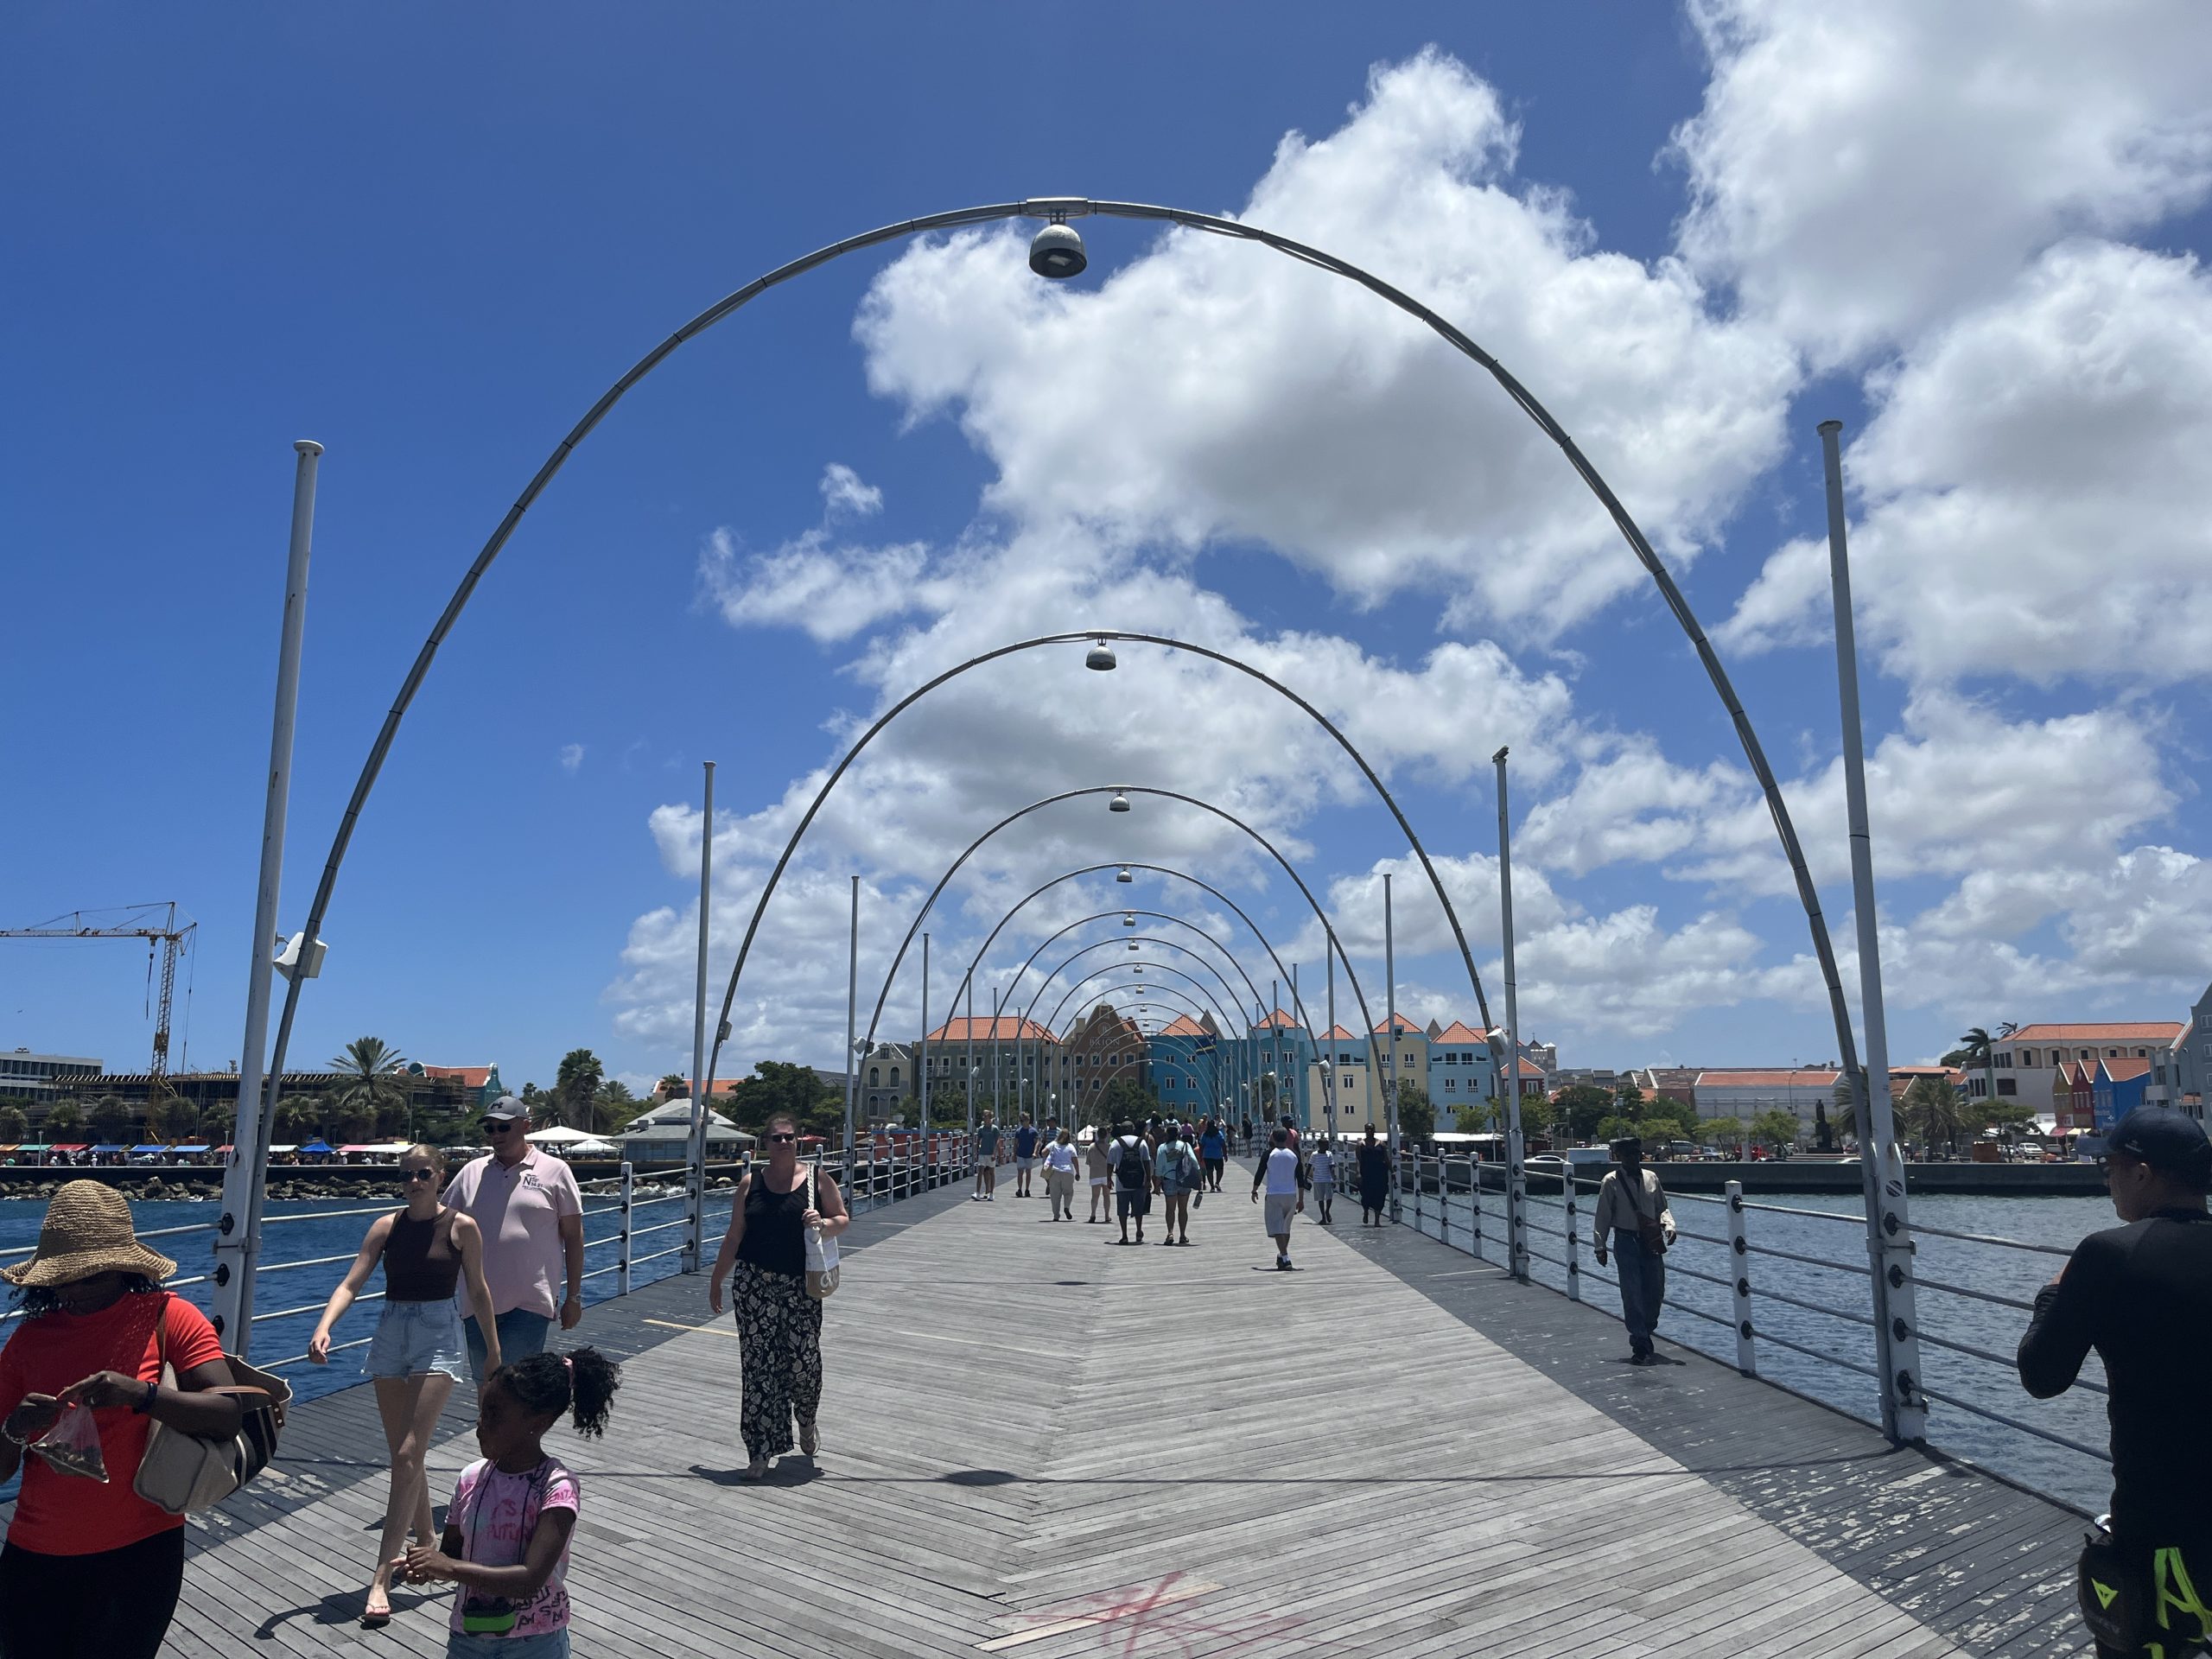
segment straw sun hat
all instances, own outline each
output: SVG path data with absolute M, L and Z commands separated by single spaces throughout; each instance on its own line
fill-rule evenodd
M 29 1261 L 0 1269 L 0 1279 L 25 1288 L 46 1288 L 111 1272 L 137 1274 L 160 1282 L 174 1274 L 178 1264 L 137 1242 L 126 1199 L 113 1188 L 93 1179 L 75 1179 L 62 1185 L 48 1205 L 35 1252 Z

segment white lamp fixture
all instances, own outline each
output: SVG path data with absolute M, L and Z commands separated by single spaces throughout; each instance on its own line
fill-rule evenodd
M 1029 264 L 1033 273 L 1052 280 L 1064 280 L 1079 275 L 1087 266 L 1087 254 L 1078 232 L 1058 219 L 1041 228 L 1033 238 L 1029 253 Z
M 1086 653 L 1085 668 L 1097 671 L 1112 671 L 1117 665 L 1116 654 L 1104 639 L 1099 639 Z
M 1116 878 L 1117 882 L 1122 884 L 1129 884 L 1133 882 L 1133 875 L 1129 867 L 1124 866 L 1120 868 Z
M 1132 809 L 1125 793 L 1117 791 L 1110 799 L 1109 808 L 1109 811 L 1118 813 L 1127 813 Z

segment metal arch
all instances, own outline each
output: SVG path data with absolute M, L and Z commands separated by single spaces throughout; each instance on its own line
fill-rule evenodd
M 1085 945 L 1065 958 L 1039 984 L 1023 1007 L 1031 1013 L 1038 1007 L 1046 989 L 1058 974 L 1083 957 L 1110 945 L 1122 944 L 1125 938 L 1138 943 L 1166 946 L 1183 952 L 1211 974 L 1233 1007 L 1237 1001 L 1233 988 L 1209 959 L 1164 936 L 1137 934 L 1119 936 Z M 1224 1020 L 1229 1018 L 1217 1001 L 1215 1010 Z M 1153 962 L 1139 957 L 1147 968 L 1155 965 Z
M 1272 856 L 1306 899 L 1351 980 L 1361 1008 L 1375 1076 L 1382 1076 L 1382 1061 L 1363 995 L 1359 994 L 1356 973 L 1325 913 L 1295 869 L 1275 846 L 1253 827 L 1224 809 L 1195 797 L 1154 785 L 1089 785 L 1040 798 L 1000 820 L 963 849 L 944 873 L 923 903 L 895 955 L 866 1032 L 868 1043 L 874 1043 L 891 984 L 921 926 L 950 880 L 983 843 L 1014 823 L 1046 806 L 1091 795 L 1125 792 L 1172 799 L 1207 810 L 1244 832 Z M 972 976 L 973 966 L 957 988 L 948 1006 L 957 1007 Z M 729 984 L 733 997 L 742 963 L 741 957 Z M 710 1060 L 709 1076 L 721 1043 L 718 1036 Z M 729 1003 L 726 1000 L 722 1018 L 726 1025 Z M 786 860 L 796 845 L 796 839 L 785 851 Z M 761 911 L 756 906 L 753 920 L 757 925 Z
M 1214 1014 L 1225 1022 L 1229 1016 L 1219 1002 L 1214 1000 L 1211 988 L 1203 981 L 1172 964 L 1154 960 L 1142 960 L 1134 964 L 1120 962 L 1096 970 L 1071 983 L 1071 992 L 1094 979 L 1117 970 L 1126 971 L 1130 966 L 1141 966 L 1149 970 L 1169 973 L 1202 991 L 1207 1002 L 1211 1004 Z M 1061 1003 L 1055 1006 L 1053 1016 L 1040 1023 L 1048 1030 L 1052 1029 L 1067 998 L 1064 995 Z M 1033 1009 L 1041 1000 L 1044 988 L 1040 987 L 1037 999 L 1028 1005 Z M 1060 965 L 1064 969 L 1077 959 L 1071 957 Z M 1224 990 L 1230 990 L 1226 980 L 1221 980 Z M 1232 993 L 1229 1000 L 1233 1006 L 1235 1000 Z
M 304 931 L 310 942 L 318 937 L 345 852 L 398 729 L 434 659 L 480 582 L 526 513 L 577 447 L 625 395 L 677 349 L 766 291 L 847 254 L 934 231 L 1026 218 L 1062 220 L 1091 215 L 1165 222 L 1262 245 L 1361 285 L 1420 321 L 1487 372 L 1558 448 L 1613 521 L 1682 627 L 1729 715 L 1764 795 L 1794 876 L 1827 988 L 1846 1070 L 1859 1070 L 1849 1014 L 1819 898 L 1778 782 L 1722 664 L 1668 567 L 1602 476 L 1543 404 L 1471 337 L 1396 287 L 1343 258 L 1256 226 L 1214 215 L 1161 206 L 1074 197 L 1044 197 L 960 208 L 895 222 L 840 240 L 777 267 L 709 306 L 638 361 L 599 398 L 555 448 L 471 563 L 410 668 L 352 791 L 310 906 Z M 1294 699 L 1332 732 L 1373 782 L 1405 830 L 1445 910 L 1470 973 L 1486 1031 L 1491 1027 L 1486 1001 L 1455 912 L 1424 850 L 1379 780 L 1345 738 L 1302 700 Z M 305 979 L 289 979 L 270 1065 L 264 1123 L 281 1097 L 283 1062 Z M 739 958 L 740 970 L 764 906 L 791 853 L 788 848 L 761 897 Z M 849 755 L 828 781 L 793 836 L 793 849 L 852 756 Z M 1271 677 L 1215 652 L 1205 652 L 1285 691 Z M 739 976 L 734 971 L 721 1018 L 726 1023 Z M 854 747 L 855 755 L 885 722 L 880 721 Z
M 970 979 L 1001 931 L 1026 905 L 1061 882 L 1107 869 L 1143 870 L 1179 879 L 1197 887 L 1228 906 L 1266 949 L 1284 982 L 1291 982 L 1292 976 L 1266 935 L 1236 902 L 1220 889 L 1188 873 L 1172 867 L 1131 861 L 1102 863 L 1073 869 L 1041 884 L 1011 907 L 992 931 L 971 960 L 967 977 Z M 1364 1019 L 1368 1008 L 1355 976 L 1351 976 L 1352 989 Z M 1260 1000 L 1254 987 L 1255 1001 Z
M 1017 972 L 1012 983 L 1016 985 L 1046 946 L 1077 928 L 1117 915 L 1149 917 L 1185 927 L 1213 945 L 1244 982 L 1255 1004 L 1262 1001 L 1248 971 L 1225 943 L 1185 919 L 1166 912 L 1123 906 L 1120 910 L 1098 912 L 1067 925 L 1045 938 Z M 1134 935 L 1125 932 L 1116 937 L 1125 938 L 1135 938 L 1168 944 L 1178 950 L 1188 950 L 1177 941 L 1151 935 Z M 1034 1007 L 1034 996 L 1028 1006 Z
M 1122 992 L 1147 992 L 1157 989 L 1163 996 L 1172 996 L 1191 1007 L 1203 1011 L 1203 1006 L 1187 994 L 1168 986 L 1153 987 L 1144 982 L 1131 982 L 1107 987 L 1096 994 L 1103 1000 Z M 1124 1033 L 1118 1033 L 1115 1043 L 1102 1046 L 1101 1053 L 1116 1052 L 1134 1045 L 1141 1053 L 1143 1047 L 1141 1034 L 1134 1042 Z M 1070 1024 L 1071 1032 L 1084 1016 L 1079 1014 Z M 1135 1022 L 1128 1015 L 1123 1015 L 1131 1024 Z M 1143 1063 L 1151 1064 L 1147 1055 Z M 1090 976 L 1094 978 L 1102 976 L 1095 975 Z M 1110 969 L 1101 972 L 1111 972 Z M 1055 1039 L 1064 1041 L 1064 1038 Z M 1179 1065 L 1185 1063 L 1178 1061 Z M 1117 1006 L 1116 1012 L 1120 1012 Z

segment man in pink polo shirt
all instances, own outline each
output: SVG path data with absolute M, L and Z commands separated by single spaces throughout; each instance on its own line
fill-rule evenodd
M 565 1331 L 581 1321 L 584 1246 L 581 1198 L 573 1173 L 565 1163 L 531 1147 L 525 1138 L 530 1127 L 528 1108 L 514 1096 L 503 1096 L 484 1113 L 483 1125 L 493 1151 L 468 1163 L 455 1175 L 444 1193 L 444 1202 L 472 1216 L 482 1233 L 484 1271 L 503 1358 L 511 1361 L 543 1351 L 550 1325 L 556 1315 Z M 473 1373 L 480 1386 L 486 1345 L 474 1316 L 463 1319 Z M 565 1300 L 556 1295 L 556 1285 L 565 1275 Z

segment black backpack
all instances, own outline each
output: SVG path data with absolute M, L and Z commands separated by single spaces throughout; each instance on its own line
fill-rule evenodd
M 1121 1154 L 1116 1165 L 1117 1180 L 1121 1187 L 1135 1191 L 1142 1189 L 1147 1185 L 1144 1158 L 1144 1145 L 1141 1138 L 1120 1141 Z

